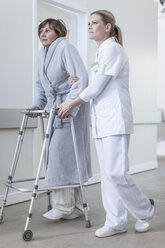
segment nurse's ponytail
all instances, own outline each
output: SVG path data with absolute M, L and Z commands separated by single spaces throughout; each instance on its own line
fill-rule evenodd
M 122 34 L 121 29 L 119 28 L 120 27 L 115 24 L 114 28 L 112 30 L 111 28 L 110 37 L 114 37 L 116 42 L 117 42 L 121 45 L 123 45 Z
M 123 45 L 122 33 L 120 27 L 116 25 L 116 21 L 114 16 L 110 11 L 104 10 L 99 10 L 92 12 L 90 15 L 92 16 L 93 14 L 97 14 L 101 16 L 101 18 L 105 25 L 109 23 L 111 24 L 111 30 L 109 36 L 109 37 L 113 37 L 117 43 L 120 43 L 118 44 Z

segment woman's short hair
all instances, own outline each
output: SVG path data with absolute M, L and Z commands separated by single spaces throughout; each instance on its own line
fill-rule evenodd
M 92 16 L 93 14 L 97 14 L 100 15 L 102 20 L 105 25 L 109 23 L 111 24 L 111 30 L 109 36 L 110 37 L 114 37 L 116 41 L 117 42 L 121 45 L 123 45 L 122 34 L 121 29 L 116 25 L 116 21 L 115 17 L 110 11 L 106 10 L 98 10 L 93 12 L 89 15 Z
M 59 37 L 65 37 L 67 34 L 67 30 L 64 22 L 60 19 L 55 19 L 49 18 L 45 20 L 39 24 L 38 29 L 38 35 L 40 38 L 40 32 L 43 27 L 45 27 L 46 24 L 48 24 L 51 29 L 53 29 L 58 36 Z

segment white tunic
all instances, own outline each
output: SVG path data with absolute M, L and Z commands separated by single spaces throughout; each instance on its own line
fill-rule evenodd
M 92 129 L 94 138 L 100 138 L 112 135 L 129 134 L 133 133 L 133 125 L 132 110 L 128 86 L 129 78 L 129 67 L 128 58 L 122 46 L 115 42 L 113 38 L 109 38 L 103 42 L 98 49 L 95 62 L 91 66 L 91 84 L 78 96 L 86 102 L 92 99 L 91 104 Z

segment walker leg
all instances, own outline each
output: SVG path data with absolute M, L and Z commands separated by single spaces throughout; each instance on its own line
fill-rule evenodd
M 86 199 L 83 199 L 83 206 L 85 217 L 85 226 L 86 228 L 90 228 L 91 226 L 91 225 L 88 214 L 87 204 Z M 84 194 L 84 190 L 82 190 L 82 196 Z
M 3 214 L 5 206 L 7 201 L 7 197 L 9 189 L 9 186 L 6 186 L 5 194 L 4 195 L 3 199 L 3 203 L 0 210 L 0 225 L 2 223 L 3 219 Z
M 24 129 L 26 126 L 28 118 L 28 115 L 27 117 L 25 113 L 23 116 L 23 118 L 19 132 L 19 134 L 17 142 L 13 159 L 11 168 L 10 173 L 8 177 L 8 179 L 7 181 L 9 185 L 13 184 L 12 183 L 12 180 L 14 176 L 17 164 L 21 149 L 23 140 Z M 6 186 L 6 188 L 5 193 L 3 198 L 3 202 L 0 212 L 0 224 L 2 223 L 3 219 L 3 214 L 5 206 L 6 206 L 8 193 L 9 192 L 9 188 L 10 186 Z
M 32 215 L 32 210 L 34 201 L 37 195 L 38 185 L 39 180 L 40 176 L 41 169 L 42 167 L 45 150 L 48 138 L 49 138 L 49 134 L 50 128 L 54 113 L 54 112 L 53 108 L 50 113 L 50 115 L 47 126 L 45 137 L 41 153 L 39 164 L 36 177 L 35 183 L 32 194 L 32 198 L 30 204 L 29 211 L 26 222 L 24 230 L 23 237 L 24 241 L 30 241 L 32 238 L 33 234 L 31 230 L 29 228 L 29 222 L 31 221 Z
M 45 134 L 44 123 L 42 116 L 40 116 L 41 125 L 42 135 L 42 139 L 44 143 Z M 50 191 L 49 190 L 45 193 L 47 193 L 47 197 L 48 207 L 48 211 L 52 209 L 52 207 L 50 197 Z M 45 168 L 46 166 L 46 159 L 44 155 Z
M 75 152 L 76 162 L 79 178 L 81 193 L 82 194 L 83 206 L 85 217 L 86 224 L 84 225 L 88 228 L 92 226 L 91 225 L 88 215 L 87 200 L 86 202 L 85 192 L 82 182 L 81 172 L 80 171 L 79 158 L 77 145 L 75 131 L 73 119 L 74 118 L 70 117 L 71 127 L 72 136 L 73 140 L 74 150 Z
M 47 195 L 48 207 L 48 211 L 52 209 L 51 201 L 50 198 L 51 192 L 49 191 L 47 191 Z

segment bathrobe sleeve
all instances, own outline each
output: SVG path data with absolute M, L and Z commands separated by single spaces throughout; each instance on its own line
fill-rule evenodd
M 71 75 L 75 75 L 80 78 L 79 79 L 76 83 L 74 83 L 70 89 L 70 91 L 67 96 L 65 102 L 66 103 L 71 101 L 78 97 L 81 92 L 87 87 L 88 83 L 88 77 L 87 72 L 84 65 L 82 60 L 77 50 L 74 46 L 69 43 L 66 44 L 64 51 L 64 61 L 66 69 L 70 74 Z M 80 106 L 77 106 L 72 112 L 72 116 L 76 116 Z
M 38 75 L 38 80 L 36 81 L 35 90 L 35 94 L 33 104 L 33 106 L 37 107 L 42 110 L 43 109 L 44 109 L 47 103 L 47 99 L 44 88 L 43 87 L 40 81 L 39 72 Z

